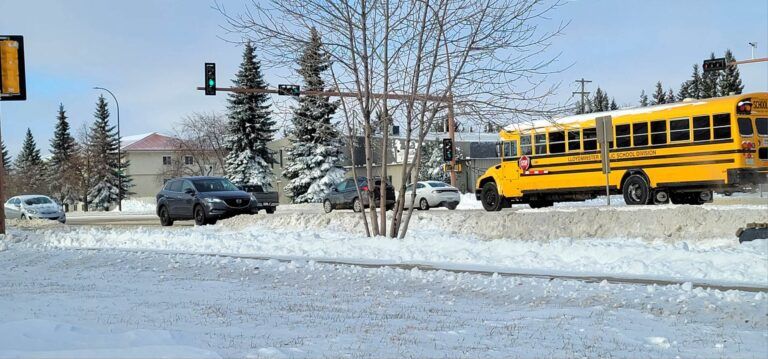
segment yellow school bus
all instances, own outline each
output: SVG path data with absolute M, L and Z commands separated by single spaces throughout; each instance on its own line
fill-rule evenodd
M 606 185 L 612 194 L 622 194 L 626 203 L 631 205 L 672 203 L 683 204 L 700 204 L 712 201 L 713 192 L 728 193 L 754 189 L 758 184 L 768 182 L 768 93 L 763 92 L 700 100 L 686 100 L 675 103 L 564 117 L 556 120 L 509 126 L 500 132 L 500 163 L 488 169 L 476 182 L 476 197 L 487 211 L 497 211 L 514 203 L 527 203 L 534 208 L 550 206 L 555 202 L 585 200 L 606 194 Z M 613 140 L 609 144 L 610 172 L 607 176 L 603 173 L 595 117 L 612 116 Z

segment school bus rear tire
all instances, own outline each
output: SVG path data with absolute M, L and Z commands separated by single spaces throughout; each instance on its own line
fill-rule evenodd
M 501 196 L 498 192 L 496 184 L 492 182 L 488 182 L 483 186 L 481 194 L 481 201 L 483 206 L 486 211 L 500 211 L 503 207 L 503 200 Z

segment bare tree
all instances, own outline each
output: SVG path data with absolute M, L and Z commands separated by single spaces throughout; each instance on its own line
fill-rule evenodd
M 547 101 L 555 88 L 543 84 L 556 57 L 545 55 L 550 41 L 566 26 L 561 22 L 548 31 L 539 29 L 549 12 L 560 5 L 559 0 L 438 0 L 434 1 L 414 0 L 271 0 L 266 5 L 253 1 L 242 14 L 230 14 L 218 3 L 217 8 L 225 17 L 228 29 L 260 44 L 263 57 L 275 66 L 288 65 L 304 43 L 308 29 L 315 27 L 322 34 L 326 48 L 333 61 L 331 74 L 338 91 L 355 93 L 354 97 L 342 99 L 342 110 L 351 139 L 355 128 L 362 128 L 369 189 L 373 187 L 373 132 L 376 125 L 375 111 L 382 113 L 381 198 L 385 198 L 388 132 L 391 118 L 405 129 L 404 164 L 400 193 L 404 193 L 405 185 L 418 179 L 421 151 L 417 150 L 411 161 L 409 150 L 420 148 L 435 119 L 461 117 L 467 125 L 475 122 L 501 124 L 517 123 L 551 115 L 554 109 Z M 409 199 L 399 196 L 388 229 L 384 200 L 378 212 L 372 205 L 366 231 L 372 235 L 405 236 L 413 206 L 404 219 L 405 200 L 414 201 L 415 193 Z M 375 203 L 373 191 L 368 191 L 370 203 Z
M 226 120 L 223 116 L 213 113 L 194 113 L 183 118 L 175 127 L 175 136 L 177 140 L 178 156 L 172 159 L 172 163 L 169 169 L 180 175 L 207 175 L 213 171 L 220 170 L 224 172 L 226 152 L 224 145 L 224 140 L 226 133 Z M 186 163 L 185 156 L 192 156 L 192 163 Z

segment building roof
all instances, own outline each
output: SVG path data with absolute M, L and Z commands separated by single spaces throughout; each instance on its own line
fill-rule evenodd
M 180 139 L 155 132 L 144 134 L 123 137 L 121 142 L 123 151 L 152 151 L 175 150 L 179 149 L 179 140 Z

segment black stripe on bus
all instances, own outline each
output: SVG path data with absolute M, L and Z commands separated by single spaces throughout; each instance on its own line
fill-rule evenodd
M 633 161 L 643 161 L 661 159 L 692 157 L 703 156 L 728 154 L 743 153 L 748 153 L 753 151 L 742 150 L 738 149 L 739 150 L 730 150 L 714 151 L 678 154 L 647 156 L 625 158 L 615 159 L 611 159 L 611 163 Z M 571 166 L 593 164 L 597 164 L 601 163 L 601 160 L 591 160 L 589 161 L 583 161 L 562 163 L 550 164 L 532 164 L 530 168 L 546 169 L 556 167 Z
M 596 187 L 579 187 L 557 188 L 553 189 L 533 190 L 523 190 L 522 193 L 525 194 L 551 193 L 566 192 L 591 192 L 602 191 L 602 193 L 605 193 L 605 186 L 598 186 Z M 612 185 L 608 187 L 611 190 L 618 190 L 617 186 Z
M 719 144 L 728 143 L 734 143 L 733 137 L 728 139 L 722 139 L 707 141 L 684 143 L 657 145 L 653 145 L 634 147 L 610 149 L 610 153 L 619 152 L 633 151 L 640 150 L 657 149 L 672 148 L 694 146 Z M 537 155 L 527 155 L 528 158 L 533 159 L 541 159 L 574 156 L 593 154 L 599 154 L 600 150 L 589 150 L 591 151 L 568 152 L 555 154 Z M 503 158 L 503 161 L 511 161 L 519 159 L 520 156 Z
M 625 166 L 615 167 L 611 167 L 611 170 L 623 170 L 635 168 L 657 168 L 681 166 L 705 165 L 708 164 L 717 164 L 734 163 L 735 159 L 729 159 L 687 162 L 644 165 Z M 521 176 L 538 176 L 547 175 L 564 174 L 579 173 L 598 172 L 602 171 L 602 168 L 593 168 L 589 169 L 583 169 L 559 171 L 537 174 L 529 174 L 521 173 Z

